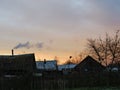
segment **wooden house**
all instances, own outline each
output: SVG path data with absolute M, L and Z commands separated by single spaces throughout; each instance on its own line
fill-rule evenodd
M 33 75 L 36 70 L 36 66 L 34 54 L 24 54 L 22 55 L 0 55 L 0 76 L 1 80 L 0 78 L 1 89 L 4 90 L 26 90 L 23 88 L 28 88 L 28 90 L 31 86 L 32 80 Z
M 95 60 L 90 56 L 87 56 L 86 58 L 77 65 L 75 66 L 74 70 L 78 72 L 100 72 L 104 70 L 105 68 L 105 67 Z
M 31 74 L 36 70 L 36 66 L 34 54 L 25 54 L 21 55 L 0 55 L 0 75 L 8 76 L 11 75 L 21 75 L 30 74 L 31 72 Z

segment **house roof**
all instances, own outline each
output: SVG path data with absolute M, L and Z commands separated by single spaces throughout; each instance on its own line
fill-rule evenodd
M 36 66 L 35 62 L 35 58 L 34 54 L 24 54 L 20 55 L 12 55 L 14 56 L 8 55 L 0 55 L 0 69 L 3 70 L 22 70 L 31 72 L 34 72 L 32 71 L 36 69 L 35 65 Z
M 55 60 L 47 60 L 45 61 L 36 61 L 36 65 L 37 69 L 46 70 L 57 70 L 57 66 L 55 65 L 57 65 L 57 61 Z
M 64 69 L 72 69 L 77 65 L 75 64 L 66 64 L 62 65 L 58 65 L 58 70 L 60 71 Z
M 81 71 L 98 71 L 103 69 L 105 67 L 102 65 L 90 56 L 87 56 L 86 58 L 81 61 L 83 62 L 81 62 L 77 65 L 76 65 L 75 69 Z

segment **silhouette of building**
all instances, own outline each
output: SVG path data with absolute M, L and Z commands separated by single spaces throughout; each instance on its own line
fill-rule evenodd
M 14 55 L 12 52 L 12 55 L 0 55 L 0 78 L 1 78 L 0 80 L 0 84 L 1 90 L 23 90 L 23 88 L 28 88 L 28 90 L 31 88 L 32 83 L 32 79 L 33 75 L 36 70 L 36 66 L 34 54 L 28 54 L 18 55 Z
M 57 70 L 57 61 L 55 60 L 47 60 L 43 61 L 36 61 L 36 65 L 37 69 L 41 70 L 42 71 L 52 71 Z
M 0 55 L 0 75 L 3 76 L 18 75 L 32 74 L 36 69 L 36 66 L 34 54 L 25 54 L 21 55 L 11 55 L 13 56 L 9 55 Z
M 105 67 L 95 60 L 90 56 L 87 56 L 86 58 L 77 65 L 75 66 L 74 70 L 78 72 L 99 72 L 104 70 L 105 68 Z

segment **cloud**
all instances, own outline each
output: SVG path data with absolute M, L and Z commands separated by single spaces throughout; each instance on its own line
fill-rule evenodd
M 89 17 L 91 17 L 91 21 L 93 21 L 97 23 L 98 24 L 103 25 L 107 27 L 112 27 L 114 25 L 119 25 L 120 21 L 120 19 L 118 18 L 120 15 L 120 9 L 119 11 L 120 7 L 120 1 L 118 0 L 113 0 L 115 1 L 111 0 L 92 0 L 91 4 L 94 8 L 91 9 L 91 15 L 94 15 Z M 90 15 L 89 13 L 88 15 Z
M 96 27 L 101 26 L 111 27 L 111 25 L 116 24 L 118 25 L 120 23 L 120 19 L 118 18 L 120 15 L 120 10 L 119 12 L 120 6 L 120 1 L 118 0 L 113 1 L 113 0 L 72 0 L 39 0 L 41 1 L 35 0 L 36 1 L 30 0 L 19 0 L 21 1 L 15 0 L 9 1 L 9 2 L 2 0 L 1 3 L 2 11 L 3 9 L 4 13 L 7 12 L 6 17 L 12 18 L 12 21 L 10 18 L 10 22 L 16 25 L 24 27 L 37 27 L 42 28 L 47 30 L 47 29 L 51 30 L 51 34 L 53 30 L 54 31 L 60 31 L 58 32 L 63 33 L 66 31 L 71 34 L 75 31 L 79 32 L 81 28 L 81 30 L 92 31 L 90 30 L 94 28 L 90 28 L 92 27 Z M 90 26 L 86 24 L 92 23 L 91 26 Z M 6 22 L 8 22 L 7 20 Z M 89 28 L 86 28 L 87 27 Z

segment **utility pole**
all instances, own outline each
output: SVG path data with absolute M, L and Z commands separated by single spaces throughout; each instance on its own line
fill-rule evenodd
M 46 65 L 46 59 L 44 59 L 44 70 L 46 70 L 45 63 Z

